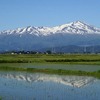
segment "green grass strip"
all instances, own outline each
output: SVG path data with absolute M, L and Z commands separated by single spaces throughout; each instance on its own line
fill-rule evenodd
M 16 54 L 13 55 L 9 54 L 0 54 L 0 63 L 57 63 L 72 64 L 81 64 L 96 65 L 100 65 L 100 54 L 20 54 L 22 55 Z

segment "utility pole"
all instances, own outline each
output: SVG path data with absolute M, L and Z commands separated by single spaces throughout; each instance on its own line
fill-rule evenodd
M 84 53 L 88 52 L 87 51 L 86 44 L 84 47 Z

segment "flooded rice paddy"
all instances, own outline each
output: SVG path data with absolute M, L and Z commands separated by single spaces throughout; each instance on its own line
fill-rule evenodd
M 26 68 L 24 67 L 28 68 L 32 68 L 43 69 L 57 69 L 55 70 L 59 69 L 68 70 L 80 71 L 78 70 L 84 71 L 91 72 L 100 70 L 100 65 L 76 65 L 72 64 L 74 65 L 70 64 L 72 65 L 68 64 L 70 65 L 66 64 L 43 64 L 39 63 L 41 64 L 37 63 L 32 64 L 30 63 L 3 63 L 1 64 L 0 65 L 1 66 L 6 66 L 15 67 L 19 67 Z
M 54 74 L 52 75 L 40 73 L 36 73 L 18 72 L 6 72 L 2 71 L 1 73 L 0 71 L 0 96 L 2 99 L 3 100 L 100 100 L 100 80 L 92 77 L 82 76 L 74 76 L 54 75 Z

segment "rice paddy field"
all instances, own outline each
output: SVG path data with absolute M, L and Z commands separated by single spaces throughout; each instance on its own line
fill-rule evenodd
M 0 54 L 0 100 L 67 100 L 65 99 L 72 100 L 99 100 L 100 98 L 100 94 L 99 96 L 100 90 L 100 55 L 98 54 Z
M 0 57 L 0 70 L 13 71 L 19 71 L 36 72 L 40 72 L 52 74 L 65 74 L 72 75 L 70 74 L 75 75 L 81 75 L 94 76 L 99 78 L 100 76 L 100 55 L 96 54 L 1 54 Z
M 98 54 L 1 54 L 0 57 L 0 63 L 61 63 L 65 64 L 63 63 L 68 64 L 84 64 L 88 65 L 86 64 L 91 65 L 100 65 L 100 55 Z

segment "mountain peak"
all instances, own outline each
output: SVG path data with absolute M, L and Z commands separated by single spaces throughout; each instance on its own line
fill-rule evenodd
M 83 25 L 86 26 L 92 26 L 82 21 L 75 21 L 68 24 L 71 24 L 69 25 L 76 26 L 80 26 L 78 25 L 83 26 Z
M 61 25 L 55 28 L 58 28 L 58 32 L 57 30 L 58 34 L 59 32 L 62 33 L 69 33 L 76 34 L 74 33 L 79 34 L 86 34 L 90 33 L 88 34 L 93 33 L 91 34 L 96 33 L 100 33 L 100 29 L 98 28 L 93 27 L 93 26 L 88 24 L 81 21 L 76 21 L 66 24 Z
M 80 23 L 84 24 L 84 22 L 82 21 L 76 20 L 78 21 L 74 21 L 74 23 Z

